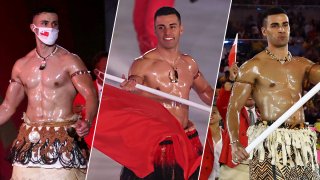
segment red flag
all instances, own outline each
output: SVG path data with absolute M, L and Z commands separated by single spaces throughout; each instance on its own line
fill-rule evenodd
M 169 136 L 172 137 L 175 157 L 178 164 L 183 168 L 185 179 L 191 175 L 200 164 L 201 156 L 196 156 L 189 140 L 179 122 L 172 116 L 170 112 L 159 103 L 148 98 L 133 94 L 105 84 L 101 103 L 93 146 L 103 153 L 119 163 L 133 171 L 136 175 L 142 178 L 148 175 L 154 171 L 154 166 L 153 162 L 155 150 L 158 147 L 159 143 Z
M 231 49 L 229 53 L 228 60 L 229 67 L 230 67 L 236 62 L 237 50 L 238 37 L 238 33 L 237 33 L 233 44 Z

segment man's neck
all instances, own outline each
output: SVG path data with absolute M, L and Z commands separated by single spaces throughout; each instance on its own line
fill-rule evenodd
M 254 109 L 256 107 L 254 106 L 246 106 L 244 107 L 248 110 L 249 109 Z
M 54 44 L 49 46 L 41 42 L 37 42 L 36 49 L 39 54 L 39 55 L 43 56 L 47 56 L 47 55 L 51 54 L 56 47 L 58 45 Z M 38 41 L 40 41 L 39 39 Z
M 278 58 L 282 59 L 288 56 L 288 45 L 281 47 L 276 47 L 272 45 L 269 44 L 267 48 L 268 50 Z
M 170 62 L 170 63 L 177 59 L 180 55 L 180 53 L 178 49 L 169 49 L 159 48 L 158 46 L 157 50 L 162 60 L 164 60 Z

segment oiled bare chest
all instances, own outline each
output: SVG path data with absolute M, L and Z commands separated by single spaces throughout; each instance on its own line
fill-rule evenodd
M 57 61 L 56 62 L 52 61 L 56 59 L 50 59 L 51 61 L 47 61 L 47 65 L 46 65 L 45 69 L 41 70 L 39 69 L 40 65 L 40 60 L 35 58 L 24 64 L 23 68 L 21 69 L 20 78 L 21 79 L 23 84 L 29 89 L 38 88 L 36 87 L 40 86 L 48 88 L 57 88 L 63 86 L 65 82 L 66 82 L 71 79 L 63 66 L 61 66 L 61 62 Z
M 193 73 L 191 68 L 187 63 L 182 61 L 178 63 L 174 66 L 169 64 L 170 63 L 159 61 L 161 62 L 156 62 L 151 65 L 148 69 L 149 71 L 145 73 L 145 84 L 153 88 L 166 92 L 170 93 L 170 92 L 174 91 L 182 93 L 187 93 L 189 92 L 193 82 Z
M 305 76 L 305 67 L 297 62 L 291 62 L 283 65 L 278 62 L 271 62 L 273 63 L 265 64 L 259 68 L 258 72 L 257 85 L 258 85 L 270 90 L 275 89 L 289 88 L 290 89 L 301 90 L 302 86 L 302 83 Z

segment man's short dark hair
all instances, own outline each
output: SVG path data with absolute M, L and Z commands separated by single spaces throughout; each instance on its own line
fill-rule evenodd
M 180 14 L 175 8 L 171 7 L 164 6 L 164 7 L 159 8 L 156 12 L 154 16 L 154 23 L 156 19 L 159 16 L 169 15 L 173 14 L 177 16 L 178 19 L 180 24 L 181 24 L 181 18 Z
M 58 14 L 55 8 L 54 8 L 50 6 L 40 6 L 42 7 L 38 7 L 32 10 L 32 19 L 33 21 L 34 17 L 44 12 L 49 13 L 53 13 Z
M 267 17 L 271 15 L 284 14 L 288 15 L 287 14 L 287 12 L 283 9 L 279 7 L 272 7 L 274 8 L 270 8 L 265 11 L 262 15 L 262 26 L 266 26 Z

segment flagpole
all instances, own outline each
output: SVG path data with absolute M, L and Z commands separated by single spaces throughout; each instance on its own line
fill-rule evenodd
M 208 112 L 211 112 L 211 108 L 210 107 L 199 104 L 196 103 L 189 100 L 184 99 L 176 96 L 171 95 L 155 89 L 138 84 L 136 84 L 136 88 L 150 93 L 153 94 L 169 99 L 179 103 L 194 107 L 201 110 Z M 116 82 L 121 83 L 125 80 L 123 79 L 109 74 L 105 74 L 105 78 Z
M 310 99 L 317 93 L 320 91 L 320 82 L 315 86 L 306 94 L 299 100 L 290 108 L 281 116 L 269 127 L 246 147 L 245 150 L 249 153 L 260 143 L 265 139 L 275 130 L 291 116 L 300 108 Z

